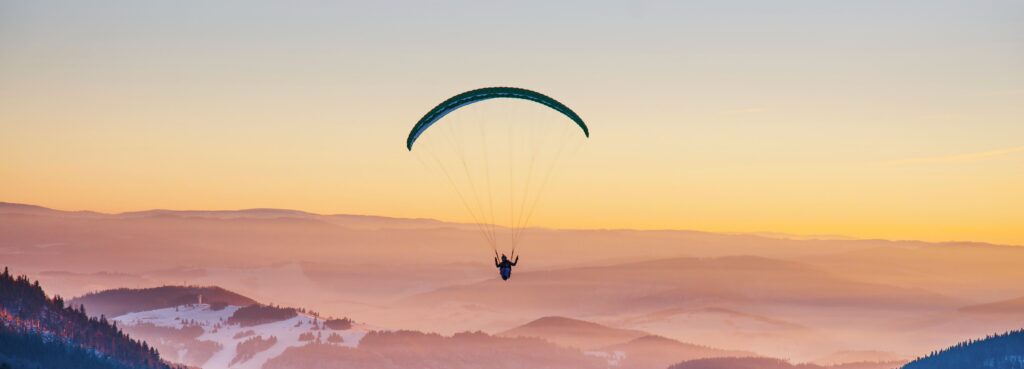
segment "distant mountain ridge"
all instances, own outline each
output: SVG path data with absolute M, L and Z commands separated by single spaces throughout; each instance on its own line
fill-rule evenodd
M 537 338 L 560 345 L 584 350 L 589 355 L 609 359 L 609 364 L 624 369 L 639 369 L 662 368 L 681 361 L 701 358 L 722 357 L 746 357 L 759 355 L 747 351 L 727 350 L 687 343 L 637 330 L 615 328 L 583 320 L 557 316 L 549 316 L 537 319 L 515 328 L 496 334 L 501 337 Z
M 320 214 L 301 210 L 274 208 L 255 208 L 228 210 L 188 210 L 154 209 L 113 213 L 105 213 L 88 210 L 71 211 L 55 209 L 37 205 L 0 201 L 0 214 L 54 214 L 101 217 L 138 218 L 166 216 L 220 219 L 231 218 L 334 218 L 347 221 L 359 220 L 364 221 L 381 221 L 398 224 L 429 224 L 435 226 L 472 226 L 472 224 L 446 221 L 429 218 L 403 218 L 378 215 L 344 214 Z M 878 241 L 908 243 L 923 245 L 948 246 L 1006 247 L 1019 247 L 1023 245 L 1009 245 L 971 241 L 957 241 L 931 242 L 912 240 L 899 240 L 867 239 L 837 235 L 810 235 L 773 232 L 719 233 L 677 229 L 659 229 L 645 230 L 612 228 L 606 229 L 578 230 L 582 231 L 627 232 L 647 232 L 651 233 L 670 232 L 750 237 L 764 239 L 813 240 L 851 242 L 871 242 Z
M 591 322 L 557 316 L 549 316 L 540 318 L 522 325 L 496 334 L 505 337 L 532 337 L 541 338 L 555 343 L 583 349 L 594 349 L 631 340 L 648 335 L 644 331 L 614 328 Z
M 640 309 L 655 311 L 676 308 L 679 304 L 699 298 L 741 304 L 756 295 L 761 301 L 781 303 L 800 303 L 809 296 L 814 296 L 814 303 L 823 306 L 869 301 L 879 306 L 958 306 L 959 300 L 926 291 L 866 283 L 839 277 L 821 269 L 791 261 L 754 256 L 726 256 L 711 258 L 684 257 L 604 266 L 592 266 L 519 274 L 515 283 L 496 291 L 488 282 L 447 287 L 410 297 L 410 303 L 436 304 L 458 301 L 485 305 L 500 301 L 502 307 L 513 308 L 521 301 L 541 302 L 549 311 L 580 310 L 580 303 L 586 301 L 584 313 L 610 313 Z M 567 288 L 554 290 L 551 286 L 551 280 L 557 280 Z M 595 299 L 591 292 L 599 289 L 606 292 Z M 517 295 L 520 299 L 504 300 L 503 295 Z M 657 286 L 637 291 L 633 286 Z M 606 276 L 618 276 L 612 280 Z M 815 281 L 811 285 L 804 281 Z
M 960 312 L 970 313 L 993 314 L 1009 314 L 1024 315 L 1024 297 L 998 301 L 989 303 L 967 306 L 959 309 Z
M 36 205 L 5 202 L 0 202 L 0 214 L 14 214 L 33 215 L 54 214 L 66 216 L 80 216 L 91 217 L 106 216 L 107 214 L 87 210 L 75 211 L 68 211 L 49 208 Z
M 218 219 L 246 218 L 251 219 L 273 219 L 284 218 L 307 219 L 328 219 L 335 218 L 348 221 L 368 221 L 400 224 L 419 223 L 438 225 L 448 224 L 458 225 L 461 223 L 451 223 L 433 219 L 423 218 L 403 218 L 372 215 L 344 214 L 320 214 L 298 210 L 271 208 L 255 208 L 232 210 L 182 210 L 156 209 L 115 213 L 104 213 L 86 210 L 78 211 L 69 211 L 54 209 L 36 205 L 5 202 L 0 202 L 0 214 L 49 215 L 119 218 L 123 219 L 157 217 L 168 217 Z

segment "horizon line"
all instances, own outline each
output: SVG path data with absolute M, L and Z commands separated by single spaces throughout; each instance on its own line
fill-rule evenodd
M 917 239 L 896 239 L 877 237 L 858 237 L 839 234 L 808 234 L 768 231 L 713 231 L 679 228 L 561 228 L 542 226 L 531 226 L 526 229 L 537 229 L 571 231 L 624 231 L 647 232 L 683 232 L 712 234 L 732 236 L 750 236 L 768 239 L 784 239 L 798 241 L 874 241 L 897 242 L 911 242 L 935 245 L 966 244 L 971 244 L 998 247 L 1024 247 L 1024 245 L 967 240 L 928 241 Z M 348 216 L 402 220 L 430 221 L 458 225 L 476 225 L 477 223 L 430 218 L 416 217 L 412 218 L 383 215 L 343 213 L 320 213 L 296 209 L 265 207 L 259 207 L 235 209 L 176 209 L 156 208 L 117 212 L 111 213 L 92 210 L 66 210 L 33 204 L 4 201 L 0 201 L 0 206 L 9 205 L 31 207 L 55 212 L 78 213 L 89 213 L 110 216 L 162 211 L 171 212 L 238 212 L 263 210 L 272 211 L 283 211 L 316 216 Z

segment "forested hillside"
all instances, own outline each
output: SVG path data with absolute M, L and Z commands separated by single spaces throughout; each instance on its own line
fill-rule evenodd
M 967 368 L 990 369 L 1024 369 L 1024 329 L 991 336 L 982 339 L 966 341 L 942 350 L 934 352 L 924 357 L 914 360 L 902 367 L 902 369 L 956 369 Z
M 87 369 L 96 368 L 170 369 L 174 367 L 162 361 L 157 351 L 144 342 L 132 339 L 104 317 L 90 318 L 82 307 L 66 306 L 61 297 L 48 298 L 38 282 L 31 282 L 27 276 L 12 276 L 6 267 L 0 277 L 0 364 L 16 368 L 26 367 L 43 369 L 76 368 Z

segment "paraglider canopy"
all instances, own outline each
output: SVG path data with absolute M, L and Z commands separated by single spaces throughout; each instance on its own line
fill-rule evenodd
M 512 98 L 533 101 L 551 108 L 567 116 L 581 128 L 585 136 L 589 137 L 589 129 L 579 115 L 560 102 L 541 93 L 521 88 L 509 87 L 487 87 L 461 93 L 446 100 L 432 109 L 419 120 L 410 132 L 407 139 L 407 149 L 411 151 L 414 143 L 424 131 L 446 115 L 462 107 L 473 103 L 496 98 Z

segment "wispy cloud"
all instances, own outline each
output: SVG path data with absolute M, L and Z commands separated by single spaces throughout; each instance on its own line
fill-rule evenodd
M 1024 146 L 1008 148 L 979 152 L 949 155 L 926 157 L 889 161 L 883 164 L 890 165 L 926 164 L 933 163 L 959 163 L 979 161 L 998 157 L 1020 153 L 1024 153 Z

